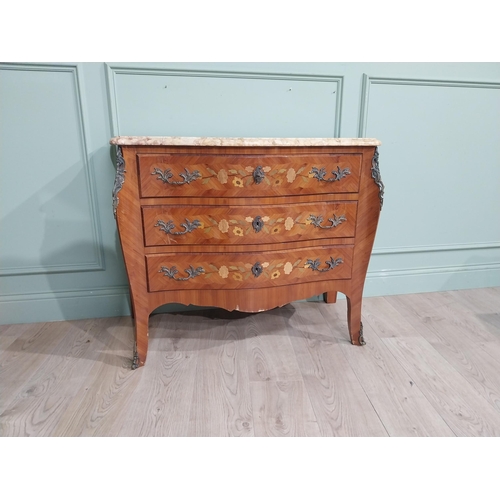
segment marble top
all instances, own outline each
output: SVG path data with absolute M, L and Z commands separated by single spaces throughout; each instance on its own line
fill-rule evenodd
M 242 147 L 265 146 L 363 146 L 378 146 L 382 144 L 379 140 L 371 138 L 263 138 L 209 137 L 179 137 L 157 136 L 119 136 L 111 139 L 109 143 L 114 145 L 149 146 L 227 146 Z

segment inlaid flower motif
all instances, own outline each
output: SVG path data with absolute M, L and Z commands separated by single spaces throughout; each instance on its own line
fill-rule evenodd
M 264 262 L 262 265 L 263 268 L 267 268 L 269 266 L 269 262 Z
M 273 185 L 277 186 L 282 184 L 282 179 L 280 178 L 278 178 L 274 180 Z
M 275 234 L 279 233 L 280 229 L 279 226 L 275 226 L 276 227 L 273 227 L 271 232 L 273 233 L 271 234 Z
M 218 226 L 219 230 L 223 233 L 227 233 L 229 229 L 229 224 L 227 220 L 223 219 L 218 223 Z
M 265 166 L 264 168 L 263 166 L 263 171 L 266 172 L 266 173 L 271 171 L 271 167 L 267 166 Z
M 291 273 L 293 269 L 293 266 L 291 262 L 287 262 L 284 266 L 284 273 L 287 275 Z
M 245 170 L 250 173 L 252 173 L 254 171 L 254 167 L 250 166 L 246 166 L 248 167 L 245 167 Z
M 277 270 L 276 269 L 273 273 L 272 272 L 271 279 L 275 279 L 279 277 L 280 276 L 280 272 Z
M 296 173 L 294 169 L 292 168 L 290 168 L 287 172 L 287 179 L 289 183 L 292 183 L 295 179 L 296 177 Z
M 286 230 L 290 230 L 294 225 L 294 221 L 291 217 L 287 217 L 287 219 L 285 221 L 285 228 Z
M 245 220 L 247 222 L 252 222 L 253 220 L 253 218 L 251 217 L 246 217 Z
M 201 229 L 205 229 L 203 228 L 205 227 L 203 222 L 202 221 L 198 221 L 198 225 L 197 228 Z
M 237 177 L 235 177 L 232 182 L 235 187 L 242 187 L 244 186 L 243 181 L 241 178 Z
M 238 281 L 242 281 L 243 280 L 243 276 L 239 273 L 233 273 L 233 275 L 232 275 L 234 280 Z
M 313 221 L 309 218 L 307 218 L 305 222 L 306 225 L 310 225 L 312 222 Z
M 217 178 L 221 184 L 226 184 L 228 180 L 228 175 L 226 170 L 224 169 L 220 169 L 217 175 Z
M 308 177 L 310 178 L 314 178 L 315 176 L 316 175 L 312 172 L 309 172 Z
M 263 218 L 262 216 L 262 220 L 265 222 L 268 222 L 270 220 L 269 216 L 265 216 Z
M 243 236 L 244 234 L 243 229 L 239 227 L 235 227 L 233 230 L 233 233 L 237 236 Z
M 220 267 L 219 271 L 219 275 L 223 278 L 227 278 L 229 274 L 229 272 L 228 268 L 224 265 Z

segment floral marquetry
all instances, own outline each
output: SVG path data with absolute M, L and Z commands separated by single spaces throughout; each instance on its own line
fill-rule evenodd
M 227 233 L 229 230 L 229 224 L 227 220 L 225 219 L 221 219 L 217 225 L 218 229 L 223 233 Z
M 241 256 L 237 254 L 230 254 L 225 257 L 221 256 L 197 255 L 188 256 L 180 254 L 170 257 L 163 258 L 153 255 L 148 257 L 148 266 L 156 265 L 165 276 L 182 280 L 186 287 L 204 287 L 209 284 L 229 280 L 240 282 L 243 287 L 254 286 L 257 282 L 264 286 L 271 286 L 306 280 L 312 281 L 321 280 L 327 271 L 336 274 L 340 279 L 350 275 L 350 268 L 352 260 L 352 247 L 345 246 L 333 249 L 321 249 L 309 248 L 304 256 L 304 251 L 295 251 L 280 254 L 276 253 L 271 260 L 265 261 L 257 254 Z M 150 274 L 150 285 L 156 289 L 169 289 L 170 280 L 158 281 L 156 273 Z M 187 278 L 175 278 L 178 268 L 186 269 Z
M 263 158 L 257 157 L 251 159 L 236 155 L 227 155 L 218 157 L 199 155 L 193 158 L 177 157 L 173 155 L 149 155 L 139 158 L 142 196 L 150 197 L 167 196 L 192 196 L 222 193 L 226 196 L 258 196 L 278 194 L 310 194 L 325 192 L 356 192 L 359 186 L 360 155 L 317 155 L 290 157 L 276 156 Z M 183 180 L 174 180 L 179 177 Z
M 221 168 L 217 174 L 217 177 L 218 181 L 222 184 L 226 184 L 228 181 L 228 175 L 226 170 Z
M 313 206 L 297 204 L 293 206 L 266 206 L 215 208 L 205 207 L 187 215 L 183 208 L 143 207 L 146 231 L 146 244 L 150 245 L 221 242 L 236 243 L 243 238 L 247 241 L 263 243 L 272 241 L 281 234 L 288 241 L 325 238 L 330 236 L 347 237 L 354 236 L 354 223 L 356 216 L 356 202 L 345 202 L 331 206 L 317 204 Z M 316 209 L 316 214 L 311 213 L 312 208 Z
M 290 168 L 287 172 L 286 178 L 289 183 L 293 183 L 293 182 L 296 178 L 297 174 L 295 170 L 292 168 Z

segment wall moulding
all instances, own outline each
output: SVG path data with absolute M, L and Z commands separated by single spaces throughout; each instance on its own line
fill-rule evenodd
M 334 132 L 333 137 L 340 137 L 343 94 L 344 76 L 292 73 L 287 73 L 241 72 L 237 71 L 231 72 L 226 71 L 200 70 L 174 70 L 166 68 L 150 67 L 149 68 L 115 64 L 105 64 L 106 68 L 109 107 L 109 111 L 112 129 L 112 135 L 116 136 L 120 135 L 119 123 L 119 115 L 116 84 L 116 76 L 121 75 L 168 76 L 210 78 L 256 79 L 265 80 L 305 81 L 318 82 L 331 82 L 337 85 L 334 125 Z
M 481 89 L 493 89 L 500 90 L 500 82 L 438 79 L 433 79 L 371 76 L 363 73 L 360 111 L 358 119 L 359 127 L 357 136 L 361 138 L 366 136 L 369 115 L 370 95 L 370 90 L 373 85 L 398 86 L 439 87 Z M 462 244 L 441 244 L 420 246 L 398 247 L 382 247 L 373 249 L 373 255 L 401 254 L 433 252 L 477 250 L 500 248 L 500 242 L 496 241 L 490 242 L 482 242 Z M 381 162 L 381 170 L 383 175 L 383 156 Z M 395 269 L 394 272 L 400 272 Z
M 79 135 L 83 166 L 86 183 L 86 191 L 91 221 L 92 241 L 94 248 L 95 261 L 74 264 L 51 264 L 40 266 L 0 267 L 0 276 L 61 273 L 68 272 L 101 271 L 105 269 L 104 254 L 97 204 L 97 190 L 92 162 L 90 158 L 89 141 L 90 134 L 87 113 L 86 98 L 82 81 L 82 70 L 81 63 L 54 63 L 50 64 L 36 63 L 2 63 L 0 67 L 0 71 L 33 71 L 38 72 L 69 73 L 73 74 L 73 85 L 77 106 Z
M 439 274 L 468 272 L 485 271 L 496 271 L 500 270 L 500 262 L 491 262 L 493 263 L 479 264 L 466 264 L 455 266 L 442 266 L 400 269 L 384 270 L 378 270 L 368 271 L 367 277 L 374 278 L 399 277 L 418 275 Z
M 476 250 L 500 248 L 500 242 L 486 242 L 484 243 L 456 244 L 431 245 L 427 246 L 392 247 L 385 247 L 375 248 L 371 255 L 401 254 L 406 253 L 436 252 L 447 251 L 457 251 Z
M 361 104 L 360 108 L 358 137 L 365 137 L 367 126 L 369 106 L 370 89 L 372 85 L 398 85 L 419 86 L 452 87 L 487 89 L 500 89 L 500 82 L 450 80 L 442 79 L 416 79 L 389 77 L 376 77 L 363 74 Z

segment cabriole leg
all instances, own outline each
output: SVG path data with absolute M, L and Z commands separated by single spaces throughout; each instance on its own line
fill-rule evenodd
M 363 336 L 363 328 L 361 320 L 361 309 L 362 299 L 361 295 L 358 296 L 354 296 L 352 297 L 346 296 L 347 302 L 347 313 L 348 325 L 351 342 L 354 345 L 366 345 Z
M 132 369 L 135 369 L 145 364 L 148 348 L 148 332 L 149 314 L 145 313 L 139 315 L 137 310 L 135 310 L 135 344 L 132 365 Z

